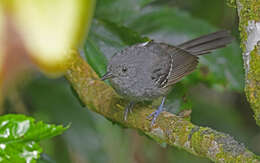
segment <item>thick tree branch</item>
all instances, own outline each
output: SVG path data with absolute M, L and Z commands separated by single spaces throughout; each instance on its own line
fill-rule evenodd
M 145 118 L 154 110 L 149 106 L 138 105 L 134 108 L 134 112 L 130 114 L 128 120 L 124 122 L 123 117 L 124 109 L 127 103 L 128 102 L 119 97 L 110 86 L 100 80 L 96 73 L 93 70 L 80 56 L 76 54 L 75 58 L 66 75 L 68 80 L 77 93 L 82 103 L 92 110 L 102 115 L 108 119 L 121 125 L 139 130 L 159 143 L 165 143 L 169 145 L 178 147 L 183 149 L 198 156 L 206 157 L 216 162 L 260 162 L 256 155 L 249 151 L 241 144 L 236 141 L 230 136 L 226 134 L 218 132 L 210 128 L 197 126 L 186 120 L 168 112 L 164 112 L 159 116 L 155 125 L 151 129 L 150 121 Z
M 236 0 L 236 2 L 240 23 L 239 27 L 240 31 L 241 39 L 242 39 L 241 46 L 243 50 L 243 57 L 245 68 L 246 75 L 245 90 L 248 99 L 255 114 L 256 123 L 260 126 L 260 0 Z

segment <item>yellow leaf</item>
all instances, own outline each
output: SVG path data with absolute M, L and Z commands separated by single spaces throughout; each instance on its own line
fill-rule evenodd
M 32 58 L 43 71 L 49 74 L 58 74 L 63 72 L 66 70 L 68 63 L 72 58 L 71 51 L 77 50 L 82 40 L 86 35 L 90 24 L 95 2 L 94 0 L 7 0 L 3 3 L 7 4 L 8 11 L 10 11 L 13 21 L 24 42 L 25 47 L 30 54 Z

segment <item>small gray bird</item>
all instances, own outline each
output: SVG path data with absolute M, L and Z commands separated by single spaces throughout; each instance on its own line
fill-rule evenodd
M 151 125 L 155 124 L 156 119 L 160 113 L 162 111 L 166 96 L 171 89 L 173 85 L 179 81 L 185 76 L 189 74 L 195 70 L 198 63 L 198 56 L 209 53 L 213 50 L 224 47 L 233 40 L 228 31 L 219 31 L 186 42 L 176 46 L 166 44 L 153 41 L 148 42 L 131 46 L 115 54 L 111 59 L 107 67 L 107 73 L 102 78 L 102 80 L 110 79 L 110 82 L 117 92 L 117 93 L 131 101 L 125 110 L 124 118 L 126 121 L 128 113 L 133 107 L 136 102 L 145 101 L 149 101 L 159 97 L 163 97 L 160 105 L 157 110 L 150 115 L 149 118 L 153 117 L 152 120 Z

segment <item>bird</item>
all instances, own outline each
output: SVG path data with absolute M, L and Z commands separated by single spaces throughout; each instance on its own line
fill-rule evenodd
M 157 42 L 153 40 L 150 40 L 144 43 L 141 43 L 130 46 L 118 52 L 109 60 L 106 73 L 102 76 L 101 80 L 105 80 L 109 79 L 110 83 L 117 93 L 131 102 L 126 106 L 124 114 L 124 120 L 127 120 L 128 112 L 131 111 L 136 103 L 144 101 L 151 101 L 160 97 L 162 97 L 161 103 L 157 110 L 150 114 L 148 117 L 151 121 L 151 127 L 155 124 L 157 118 L 163 110 L 164 105 L 167 95 L 175 84 L 195 70 L 199 62 L 199 56 L 210 53 L 214 50 L 225 47 L 232 42 L 233 38 L 228 30 L 223 30 L 205 35 L 177 45 L 172 45 L 162 42 Z

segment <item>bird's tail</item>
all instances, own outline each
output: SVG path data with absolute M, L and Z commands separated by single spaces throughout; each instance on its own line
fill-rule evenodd
M 204 54 L 209 53 L 213 50 L 224 47 L 228 44 L 232 42 L 233 38 L 230 34 L 229 31 L 223 30 L 221 31 L 220 31 L 206 35 L 200 37 L 183 43 L 177 46 L 180 47 L 178 48 L 184 49 L 192 54 L 196 56 Z

